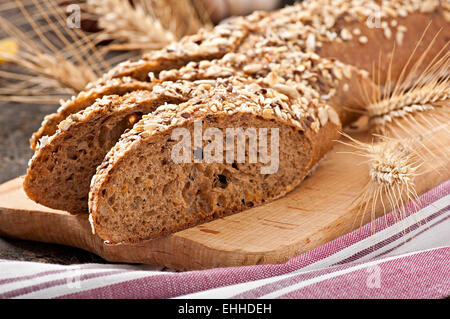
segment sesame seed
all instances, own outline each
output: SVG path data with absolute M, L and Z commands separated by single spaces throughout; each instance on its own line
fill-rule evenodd
M 343 87 L 343 89 L 346 93 L 349 89 L 349 86 L 346 82 Z
M 359 40 L 360 43 L 364 44 L 368 42 L 368 38 L 365 36 L 360 36 L 358 40 Z
M 347 29 L 343 28 L 341 31 L 340 35 L 343 40 L 348 41 L 346 40 L 351 40 L 353 36 L 352 35 Z
M 404 33 L 400 31 L 399 30 L 396 34 L 396 42 L 398 45 L 402 45 L 404 37 Z
M 384 36 L 388 39 L 390 39 L 392 36 L 392 32 L 390 28 L 388 27 L 387 27 L 382 31 L 384 32 Z
M 309 34 L 306 41 L 306 49 L 311 52 L 315 50 L 316 44 L 315 36 L 313 34 Z

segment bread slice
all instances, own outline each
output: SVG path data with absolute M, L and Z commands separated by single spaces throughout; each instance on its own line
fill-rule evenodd
M 297 186 L 313 167 L 332 146 L 340 127 L 339 118 L 333 108 L 324 104 L 290 97 L 274 89 L 264 87 L 251 80 L 234 77 L 218 81 L 211 88 L 207 96 L 196 98 L 179 105 L 160 106 L 154 114 L 145 115 L 130 131 L 125 134 L 106 156 L 92 180 L 89 197 L 90 217 L 95 232 L 102 238 L 112 243 L 140 241 L 159 237 L 185 228 L 269 202 L 284 195 Z M 266 145 L 268 158 L 265 162 L 261 162 L 262 148 L 258 149 L 258 161 L 250 160 L 254 149 L 246 142 L 244 160 L 224 160 L 227 156 L 226 151 L 230 146 L 217 137 L 203 137 L 204 142 L 200 151 L 195 145 L 183 154 L 192 155 L 190 160 L 180 163 L 175 155 L 179 139 L 173 136 L 177 129 L 184 128 L 194 137 L 196 123 L 200 123 L 204 133 L 210 127 L 226 136 L 227 129 L 253 129 L 260 134 L 260 129 L 267 129 L 269 142 L 265 145 L 259 134 L 257 138 L 259 147 Z M 215 143 L 224 147 L 210 153 L 221 157 L 217 163 L 209 158 L 207 149 Z M 268 172 L 263 167 L 276 165 L 278 169 Z M 279 149 L 272 138 L 279 135 Z M 238 154 L 235 148 L 230 154 Z
M 57 132 L 49 138 L 45 137 L 41 139 L 40 147 L 36 152 L 30 163 L 24 183 L 24 188 L 27 194 L 32 200 L 49 207 L 64 210 L 75 213 L 87 212 L 89 185 L 96 168 L 102 161 L 105 155 L 114 145 L 124 131 L 132 127 L 142 116 L 155 110 L 158 106 L 167 102 L 172 103 L 179 103 L 187 100 L 190 93 L 179 89 L 189 87 L 185 85 L 181 86 L 173 83 L 165 83 L 171 87 L 157 86 L 151 91 L 135 91 L 122 96 L 113 95 L 104 97 L 86 109 L 70 116 L 59 124 Z
M 56 132 L 59 123 L 66 119 L 69 115 L 74 114 L 92 105 L 99 98 L 101 98 L 106 95 L 122 95 L 132 91 L 141 90 L 151 90 L 153 84 L 148 82 L 142 82 L 128 77 L 118 78 L 109 80 L 103 85 L 91 86 L 87 91 L 83 91 L 69 100 L 62 104 L 60 108 L 56 112 L 46 116 L 43 121 L 39 130 L 33 134 L 30 140 L 30 145 L 35 151 L 38 147 L 39 141 L 43 136 L 51 136 Z

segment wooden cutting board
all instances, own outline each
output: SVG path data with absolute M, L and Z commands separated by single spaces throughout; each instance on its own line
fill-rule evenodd
M 293 191 L 285 197 L 274 202 L 176 233 L 167 237 L 139 244 L 127 245 L 107 245 L 98 237 L 92 234 L 87 215 L 83 214 L 74 215 L 66 212 L 53 210 L 37 204 L 27 198 L 22 188 L 22 178 L 14 179 L 0 186 L 0 235 L 30 240 L 74 246 L 94 253 L 111 262 L 142 263 L 165 266 L 180 270 L 199 269 L 245 265 L 281 263 L 299 254 L 310 250 L 349 232 L 360 226 L 360 216 L 351 204 L 368 180 L 368 169 L 360 157 L 345 152 L 352 150 L 347 146 L 337 143 L 335 147 L 321 163 L 315 172 Z M 417 179 L 417 192 L 420 194 L 450 178 L 450 161 L 435 168 L 440 168 Z M 365 136 L 360 133 L 355 136 L 363 140 Z M 367 215 L 363 223 L 369 222 Z M 381 206 L 376 212 L 381 213 Z

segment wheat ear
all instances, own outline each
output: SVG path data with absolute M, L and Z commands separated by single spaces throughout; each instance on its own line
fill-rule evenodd
M 447 157 L 441 157 L 436 162 L 434 139 L 438 138 L 444 140 L 445 152 L 449 153 L 450 145 L 450 137 L 447 133 L 450 124 L 446 123 L 424 133 L 417 135 L 412 138 L 398 139 L 381 136 L 377 136 L 377 142 L 367 143 L 359 141 L 346 134 L 342 133 L 350 142 L 339 141 L 355 150 L 350 153 L 363 157 L 368 165 L 368 181 L 352 203 L 353 208 L 358 210 L 357 217 L 361 217 L 361 225 L 365 219 L 366 214 L 370 214 L 370 219 L 375 220 L 379 209 L 385 214 L 392 210 L 394 214 L 394 219 L 398 220 L 406 217 L 406 210 L 405 203 L 410 202 L 415 210 L 420 204 L 416 189 L 415 181 L 418 176 L 428 173 L 432 170 L 437 170 L 442 167 L 447 167 L 448 161 Z
M 157 49 L 162 48 L 176 39 L 175 35 L 169 30 L 164 28 L 159 19 L 153 15 L 145 1 L 134 1 L 132 5 L 129 1 L 117 0 L 87 0 L 86 7 L 87 11 L 97 16 L 98 20 L 98 24 L 102 31 L 98 33 L 95 41 L 114 40 L 113 45 L 110 46 L 111 49 Z
M 163 27 L 173 33 L 176 38 L 179 39 L 184 36 L 196 33 L 201 28 L 207 28 L 212 27 L 210 16 L 210 14 L 206 8 L 203 0 L 139 0 L 147 8 L 145 9 L 160 21 Z
M 407 63 L 397 83 L 391 89 L 390 73 L 391 67 L 389 67 L 387 83 L 379 96 L 372 98 L 372 102 L 366 107 L 369 118 L 369 124 L 372 131 L 378 134 L 399 138 L 415 136 L 419 133 L 428 131 L 439 125 L 450 121 L 450 51 L 445 51 L 448 47 L 448 43 L 441 50 L 420 73 L 419 69 L 434 42 L 433 40 L 429 46 L 410 69 Z M 415 54 L 414 50 L 410 58 Z

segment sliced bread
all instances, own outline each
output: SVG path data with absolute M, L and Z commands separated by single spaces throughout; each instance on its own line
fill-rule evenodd
M 234 78 L 241 77 L 253 83 L 275 90 L 288 97 L 301 100 L 304 105 L 309 101 L 317 103 L 331 102 L 331 106 L 339 105 L 337 116 L 347 120 L 349 112 L 344 106 L 353 106 L 349 101 L 359 95 L 358 86 L 369 81 L 361 72 L 350 66 L 324 59 L 312 53 L 302 54 L 278 49 L 279 53 L 277 58 L 270 59 L 269 51 L 264 50 L 257 54 L 230 54 L 222 59 L 213 61 L 191 62 L 186 67 L 161 74 L 159 79 L 154 81 L 151 92 L 129 93 L 122 97 L 115 96 L 111 97 L 107 96 L 79 113 L 69 116 L 68 120 L 61 122 L 55 135 L 50 138 L 41 138 L 43 146 L 38 149 L 29 167 L 24 187 L 30 198 L 46 206 L 73 212 L 87 212 L 87 195 L 89 191 L 89 182 L 95 171 L 95 167 L 100 164 L 104 156 L 115 143 L 123 132 L 134 124 L 126 119 L 131 116 L 135 121 L 143 114 L 150 113 L 165 102 L 172 103 L 181 103 L 193 98 L 202 98 L 205 88 L 213 86 L 225 79 L 230 81 Z M 241 68 L 242 63 L 259 61 L 263 59 L 270 62 L 261 70 Z M 181 77 L 195 81 L 167 81 Z M 320 112 L 320 120 L 325 123 L 327 116 Z M 81 150 L 82 154 L 78 155 L 73 153 Z M 257 63 L 247 64 L 254 67 Z
M 332 107 L 323 104 L 314 99 L 307 101 L 290 97 L 273 89 L 261 86 L 254 81 L 233 77 L 214 82 L 207 95 L 178 105 L 166 105 L 159 107 L 154 114 L 146 115 L 128 132 L 124 135 L 106 156 L 92 180 L 89 197 L 90 217 L 95 232 L 102 238 L 112 243 L 135 242 L 159 237 L 185 228 L 269 202 L 284 195 L 298 185 L 313 167 L 332 146 L 337 137 L 340 124 L 338 116 Z M 189 149 L 182 150 L 183 162 L 177 158 L 179 138 L 177 129 L 181 129 L 195 140 L 199 124 L 205 134 L 200 139 L 200 148 L 188 141 Z M 230 129 L 241 129 L 249 133 L 245 140 L 257 139 L 259 148 L 255 149 L 247 142 L 243 148 L 227 135 Z M 267 140 L 264 144 L 261 133 L 265 129 L 267 133 Z M 212 129 L 213 136 L 207 134 L 207 129 Z M 238 160 L 240 150 L 244 160 Z

